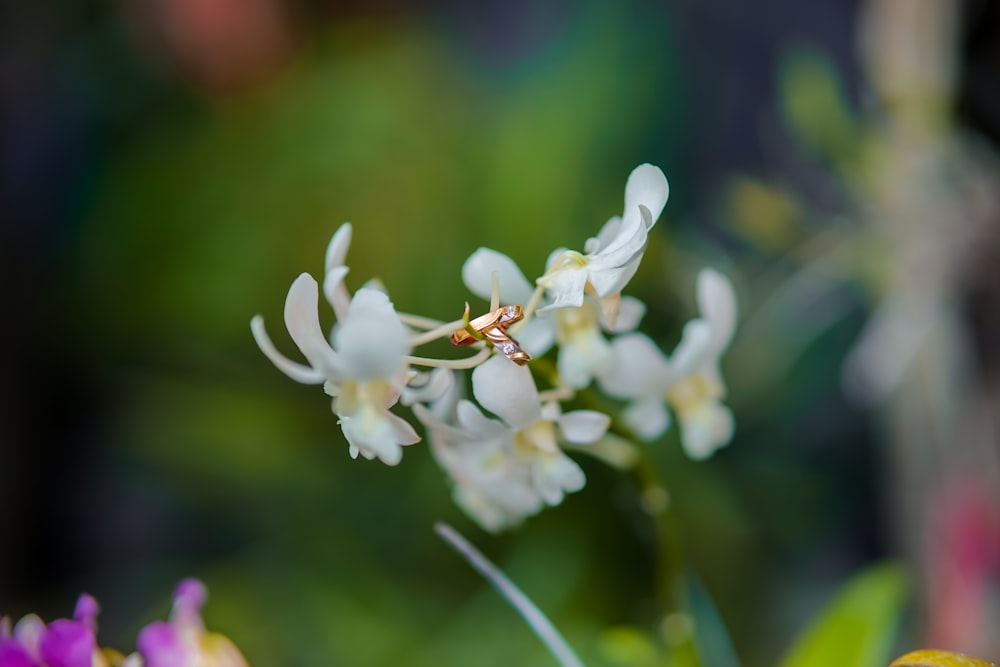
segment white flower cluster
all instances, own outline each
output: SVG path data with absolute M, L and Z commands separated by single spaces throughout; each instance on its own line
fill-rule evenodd
M 421 440 L 411 424 L 390 410 L 399 402 L 409 406 L 426 429 L 435 458 L 453 480 L 456 502 L 485 528 L 496 531 L 509 527 L 585 486 L 584 472 L 565 450 L 577 448 L 618 464 L 629 460 L 629 444 L 609 431 L 612 417 L 592 410 L 563 411 L 560 405 L 591 385 L 626 403 L 621 423 L 640 439 L 653 440 L 668 430 L 671 408 L 679 421 L 683 445 L 690 457 L 704 459 L 731 440 L 733 416 L 723 402 L 726 393 L 718 362 L 735 332 L 736 302 L 732 286 L 722 274 L 706 268 L 697 278 L 697 293 L 701 316 L 689 322 L 674 353 L 668 357 L 645 335 L 634 332 L 646 308 L 639 300 L 620 294 L 639 266 L 651 228 L 666 205 L 669 184 L 660 169 L 648 164 L 637 167 L 627 179 L 623 216 L 611 218 L 581 252 L 559 248 L 550 255 L 544 272 L 533 287 L 512 259 L 494 250 L 479 248 L 465 261 L 461 276 L 470 292 L 492 303 L 487 316 L 445 323 L 398 312 L 382 289 L 366 284 L 351 296 L 344 283 L 352 227 L 346 223 L 334 234 L 327 252 L 323 291 L 338 320 L 327 338 L 318 317 L 319 286 L 309 274 L 302 274 L 291 286 L 285 304 L 285 326 L 308 364 L 291 361 L 274 347 L 259 315 L 250 324 L 261 351 L 282 371 L 297 382 L 324 385 L 354 457 L 377 458 L 392 466 L 401 460 L 403 447 Z M 449 360 L 410 356 L 415 347 L 449 335 L 455 344 L 472 345 L 479 351 L 463 359 Z M 555 378 L 548 389 L 539 391 L 527 357 L 541 357 L 556 348 Z M 472 401 L 462 398 L 464 387 L 453 371 L 471 368 Z

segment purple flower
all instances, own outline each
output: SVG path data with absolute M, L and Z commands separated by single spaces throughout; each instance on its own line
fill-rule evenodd
M 40 618 L 32 614 L 24 617 L 18 622 L 11 633 L 6 623 L 0 633 L 0 667 L 91 667 L 98 650 L 95 634 L 96 628 L 96 616 L 99 610 L 97 603 L 91 596 L 84 594 L 79 598 L 74 614 L 74 620 L 58 619 L 46 626 Z
M 247 663 L 239 651 L 228 638 L 216 633 L 206 632 L 200 611 L 207 598 L 205 585 L 195 579 L 185 579 L 177 587 L 174 594 L 172 610 L 168 622 L 157 621 L 148 625 L 140 631 L 137 642 L 138 653 L 130 657 L 129 667 L 231 667 L 246 667 Z
M 137 639 L 138 651 L 125 658 L 115 651 L 102 652 L 96 640 L 98 604 L 91 596 L 84 594 L 78 600 L 72 620 L 58 619 L 47 625 L 35 614 L 25 615 L 12 629 L 8 618 L 0 616 L 0 667 L 91 667 L 108 665 L 107 658 L 120 667 L 247 667 L 246 661 L 232 642 L 222 635 L 205 631 L 200 611 L 207 597 L 206 587 L 199 580 L 187 579 L 181 582 L 175 591 L 172 610 L 168 621 L 155 621 L 142 629 Z

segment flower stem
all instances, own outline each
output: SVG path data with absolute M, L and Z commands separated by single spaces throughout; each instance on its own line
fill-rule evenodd
M 526 321 L 533 316 L 544 294 L 545 290 L 545 286 L 538 286 L 532 295 L 532 296 L 524 311 L 524 321 Z
M 484 348 L 474 356 L 463 359 L 450 360 L 425 358 L 423 357 L 409 356 L 405 357 L 405 361 L 410 364 L 430 367 L 447 368 L 455 370 L 460 370 L 473 368 L 477 366 L 488 358 L 492 352 L 492 348 Z
M 450 336 L 456 329 L 464 328 L 466 323 L 464 319 L 459 319 L 441 325 L 435 328 L 413 337 L 410 342 L 413 347 L 419 346 L 446 336 Z
M 669 493 L 648 453 L 641 451 L 635 469 L 642 494 L 643 506 L 653 522 L 656 536 L 656 549 L 655 560 L 658 579 L 656 583 L 659 598 L 663 607 L 664 622 L 671 617 L 680 618 L 689 617 L 685 595 L 683 546 L 681 542 L 681 525 L 673 509 Z M 673 657 L 681 664 L 697 666 L 702 664 L 695 642 L 695 637 L 689 623 L 677 626 L 685 629 L 680 632 L 664 633 L 664 638 Z
M 556 400 L 559 401 L 567 401 L 573 399 L 576 393 L 573 389 L 567 386 L 564 386 L 545 391 L 539 393 L 539 401 L 544 403 L 544 402 Z
M 515 609 L 529 625 L 563 667 L 585 667 L 562 636 L 541 610 L 501 571 L 481 553 L 451 527 L 441 522 L 434 525 L 435 532 L 464 558 L 476 570 L 494 586 L 497 590 Z
M 423 329 L 431 329 L 436 328 L 444 324 L 441 320 L 426 317 L 407 313 L 397 312 L 400 319 L 405 325 Z

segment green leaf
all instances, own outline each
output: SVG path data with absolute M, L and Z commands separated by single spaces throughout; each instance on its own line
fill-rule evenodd
M 892 643 L 907 590 L 907 577 L 900 566 L 893 564 L 881 564 L 868 569 L 850 580 L 821 615 L 796 642 L 780 667 L 883 667 L 889 662 Z

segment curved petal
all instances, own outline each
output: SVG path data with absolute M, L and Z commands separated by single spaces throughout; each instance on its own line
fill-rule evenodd
M 474 370 L 472 376 L 473 393 L 478 402 L 485 408 L 498 416 L 516 430 L 525 427 L 540 419 L 541 411 L 538 391 L 528 368 L 517 365 L 500 355 L 496 354 Z
M 345 317 L 350 298 L 346 288 L 343 284 L 343 278 L 347 274 L 346 257 L 352 238 L 352 225 L 344 222 L 333 235 L 326 251 L 325 264 L 324 292 L 338 319 Z
M 595 442 L 603 436 L 609 427 L 611 420 L 609 416 L 599 412 L 590 410 L 577 410 L 560 415 L 558 421 L 563 438 L 567 441 L 574 444 L 587 444 Z
M 617 236 L 611 239 L 609 243 L 601 248 L 598 252 L 587 255 L 593 267 L 597 267 L 601 269 L 621 267 L 641 256 L 648 238 L 648 233 L 642 220 L 648 219 L 649 213 L 644 207 L 639 207 L 639 212 L 634 221 L 624 219 L 617 231 Z
M 689 457 L 695 460 L 703 460 L 708 458 L 719 448 L 729 443 L 734 433 L 734 419 L 731 411 L 725 406 L 717 402 L 706 402 L 698 410 L 686 412 L 680 422 L 682 446 Z
M 669 197 L 669 185 L 665 176 L 659 168 L 647 163 L 637 167 L 632 171 L 627 180 L 625 192 L 625 206 L 623 218 L 627 219 L 631 215 L 635 215 L 640 204 L 649 210 L 650 217 L 645 223 L 647 229 L 651 227 L 658 219 Z
M 527 304 L 531 299 L 533 288 L 514 261 L 506 255 L 488 248 L 479 248 L 467 259 L 462 268 L 462 278 L 467 288 L 474 294 L 487 301 L 491 300 L 494 271 L 498 276 L 501 304 Z
M 328 272 L 337 267 L 345 266 L 346 256 L 351 242 L 353 229 L 351 223 L 345 222 L 336 230 L 331 239 L 326 252 L 325 261 L 325 270 Z
M 361 288 L 354 296 L 346 319 L 342 321 L 334 331 L 333 340 L 337 351 L 339 366 L 344 373 L 353 379 L 366 380 L 394 377 L 399 373 L 404 363 L 403 357 L 410 351 L 409 338 L 405 327 L 400 320 L 387 296 L 377 289 Z
M 284 311 L 284 318 L 289 334 L 313 368 L 321 371 L 329 377 L 335 374 L 336 356 L 327 341 L 320 324 L 318 314 L 318 284 L 308 273 L 303 273 L 294 281 L 287 294 Z
M 74 609 L 73 619 L 88 627 L 91 631 L 96 632 L 97 626 L 96 618 L 100 610 L 99 606 L 96 600 L 88 594 L 81 594 Z
M 267 334 L 262 317 L 258 315 L 251 320 L 251 331 L 258 346 L 267 358 L 282 372 L 295 381 L 305 384 L 323 384 L 328 379 L 322 372 L 309 366 L 298 363 L 287 358 L 279 352 Z
M 402 404 L 409 406 L 421 402 L 429 403 L 441 399 L 454 383 L 454 373 L 448 368 L 436 368 L 429 372 L 416 374 L 408 382 L 401 395 Z
M 532 467 L 532 483 L 545 502 L 550 505 L 557 505 L 563 500 L 565 493 L 576 492 L 585 486 L 586 479 L 584 473 L 577 463 L 564 454 L 560 453 L 553 457 L 545 457 L 538 460 Z
M 395 433 L 397 442 L 403 446 L 415 444 L 421 441 L 421 437 L 410 423 L 401 417 L 390 412 L 388 415 L 388 419 Z
M 642 318 L 646 312 L 646 305 L 640 300 L 630 296 L 622 296 L 620 301 L 617 319 L 613 327 L 609 327 L 609 330 L 616 333 L 632 331 L 637 328 Z
M 582 305 L 584 300 L 584 290 L 588 277 L 588 269 L 584 266 L 573 265 L 557 269 L 539 279 L 540 284 L 544 284 L 553 302 L 538 310 L 539 314 L 549 313 L 555 309 L 567 307 L 578 307 Z
M 611 372 L 614 362 L 612 349 L 596 325 L 577 332 L 560 347 L 556 365 L 561 378 L 570 388 L 581 389 L 589 385 L 592 379 Z
M 643 206 L 639 206 L 640 222 L 623 222 L 621 235 L 612 245 L 598 253 L 590 256 L 590 281 L 598 296 L 602 298 L 614 295 L 621 291 L 636 272 L 645 249 L 648 236 L 646 227 L 650 219 L 650 212 Z
M 370 405 L 365 404 L 352 416 L 341 416 L 340 421 L 343 432 L 350 445 L 356 447 L 362 455 L 369 459 L 377 457 L 388 465 L 397 465 L 402 459 L 402 449 L 396 438 L 396 433 L 387 411 L 377 410 Z
M 456 408 L 456 414 L 459 425 L 469 434 L 483 438 L 491 438 L 511 431 L 509 427 L 497 420 L 486 417 L 473 403 L 467 400 L 460 400 Z
M 686 376 L 713 361 L 715 357 L 712 345 L 713 339 L 713 332 L 710 324 L 702 319 L 693 319 L 685 325 L 681 339 L 670 358 L 670 371 L 671 383 L 681 380 Z
M 622 218 L 617 216 L 608 220 L 599 231 L 598 235 L 587 240 L 584 246 L 584 252 L 588 254 L 593 254 L 598 252 L 604 247 L 608 246 L 613 240 L 617 238 L 622 222 Z
M 643 440 L 650 441 L 660 437 L 670 426 L 670 417 L 662 400 L 658 397 L 649 397 L 629 405 L 623 412 L 622 417 L 627 426 Z
M 621 336 L 612 341 L 611 346 L 613 360 L 609 372 L 598 377 L 598 381 L 606 393 L 619 398 L 637 398 L 645 396 L 661 396 L 670 384 L 670 369 L 669 362 L 653 341 L 643 334 L 635 333 Z
M 343 281 L 348 272 L 348 267 L 344 266 L 339 266 L 328 270 L 324 278 L 323 290 L 328 302 L 330 303 L 338 320 L 340 320 L 346 317 L 350 303 L 350 296 Z
M 639 253 L 635 258 L 620 266 L 603 267 L 595 263 L 591 268 L 589 280 L 597 296 L 603 300 L 621 292 L 635 274 L 641 261 L 641 254 L 642 250 L 640 247 Z
M 716 355 L 721 354 L 729 344 L 735 331 L 737 316 L 737 305 L 735 291 L 728 278 L 714 269 L 707 268 L 700 271 L 697 278 L 697 298 L 700 311 L 712 327 L 712 349 Z
M 187 646 L 176 629 L 170 624 L 160 621 L 156 621 L 144 627 L 140 632 L 137 639 L 137 647 L 144 660 L 145 667 L 170 667 L 189 664 L 195 657 L 191 648 Z

